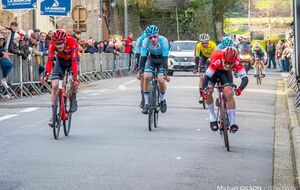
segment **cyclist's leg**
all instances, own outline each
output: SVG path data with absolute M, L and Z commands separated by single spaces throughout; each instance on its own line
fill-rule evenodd
M 207 92 L 206 99 L 207 109 L 209 113 L 210 119 L 210 124 L 211 130 L 216 131 L 218 130 L 217 119 L 217 117 L 215 113 L 214 106 L 214 101 L 213 97 L 214 87 L 216 79 L 216 75 L 211 79 L 209 80 L 208 89 L 208 94 Z
M 149 113 L 148 112 L 149 106 L 149 100 L 150 96 L 149 92 L 150 90 L 150 86 L 149 84 L 152 78 L 154 70 L 154 66 L 151 60 L 149 59 L 148 59 L 145 67 L 144 74 L 144 83 L 143 90 L 144 94 L 145 104 L 144 108 L 142 112 L 145 114 Z
M 53 109 L 55 101 L 55 95 L 58 89 L 59 83 L 59 79 L 62 79 L 63 75 L 63 69 L 60 63 L 56 60 L 56 62 L 54 66 L 54 68 L 52 72 L 52 78 L 51 76 L 52 84 L 51 100 L 52 104 L 52 112 L 53 110 Z M 48 125 L 52 127 L 53 125 L 53 123 L 52 114 L 51 117 L 48 123 Z
M 257 73 L 257 61 L 255 59 L 254 66 L 254 77 L 256 77 Z
M 158 67 L 159 72 L 158 73 L 158 79 L 160 95 L 160 100 L 161 112 L 164 113 L 167 111 L 167 106 L 165 97 L 166 89 L 166 83 L 165 79 L 166 71 L 163 65 L 161 63 Z
M 234 90 L 231 85 L 230 73 L 227 71 L 221 71 L 221 73 L 222 73 L 220 78 L 221 80 L 221 84 L 224 85 L 225 85 L 223 92 L 226 99 L 226 104 L 227 112 L 229 116 L 229 121 L 231 130 L 234 132 L 238 130 L 238 127 L 235 122 L 235 116 L 236 106 L 234 98 Z
M 264 62 L 265 61 L 261 60 L 260 65 L 261 72 L 264 77 L 265 75 L 265 67 Z M 271 63 L 270 62 L 270 64 L 271 64 Z
M 199 69 L 199 86 L 200 102 L 204 101 L 202 99 L 202 95 L 203 91 L 202 87 L 204 76 L 206 65 L 207 59 L 209 58 L 207 58 L 203 56 L 202 55 L 200 64 Z
M 142 109 L 145 103 L 144 94 L 143 85 L 144 87 L 144 76 L 143 75 L 145 74 L 142 74 L 142 76 L 140 80 L 140 84 L 141 96 L 141 101 L 140 106 Z

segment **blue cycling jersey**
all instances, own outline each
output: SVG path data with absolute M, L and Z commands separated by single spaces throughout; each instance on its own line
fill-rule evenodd
M 169 53 L 169 43 L 167 39 L 163 36 L 159 36 L 158 39 L 158 43 L 154 45 L 150 42 L 152 41 L 147 38 L 144 39 L 142 43 L 141 54 L 141 56 L 146 56 L 148 55 L 147 52 L 150 52 L 151 55 L 157 55 L 165 57 L 167 57 Z
M 139 53 L 141 53 L 141 49 L 143 40 L 146 38 L 146 34 L 144 32 L 137 40 L 136 47 L 136 51 L 134 52 Z

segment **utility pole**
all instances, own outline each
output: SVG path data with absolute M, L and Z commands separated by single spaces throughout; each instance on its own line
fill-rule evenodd
M 179 23 L 178 16 L 177 5 L 175 11 L 176 9 L 176 16 L 177 30 L 177 40 L 180 40 L 179 27 Z
M 103 13 L 102 4 L 102 0 L 100 0 L 100 19 L 98 20 L 100 20 L 99 35 L 99 40 L 102 41 L 103 39 L 103 28 L 102 19 L 103 15 L 102 11 Z
M 124 38 L 127 38 L 128 34 L 128 11 L 127 4 L 127 0 L 124 0 L 124 30 L 125 34 Z
M 249 30 L 251 33 L 251 0 L 248 0 L 248 24 Z

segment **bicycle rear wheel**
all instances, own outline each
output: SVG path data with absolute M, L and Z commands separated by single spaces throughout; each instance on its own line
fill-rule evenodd
M 154 120 L 155 106 L 155 96 L 154 92 L 155 93 L 153 88 L 153 84 L 151 82 L 150 86 L 149 101 L 149 106 L 148 121 L 148 127 L 149 131 L 153 131 L 152 130 L 154 124 Z
M 61 99 L 60 93 L 58 90 L 55 95 L 55 99 L 53 100 L 55 100 L 53 108 L 53 115 L 52 113 L 53 121 L 53 134 L 55 139 L 58 139 L 61 125 L 61 102 L 62 104 Z
M 229 143 L 228 132 L 228 117 L 225 107 L 225 103 L 226 102 L 222 101 L 221 106 L 221 126 L 223 131 L 224 137 L 224 142 L 225 146 L 227 149 L 227 151 L 230 151 Z
M 65 109 L 67 117 L 67 120 L 63 121 L 64 131 L 65 136 L 68 136 L 70 131 L 71 126 L 72 112 L 70 112 L 71 103 L 71 99 L 69 95 L 68 97 L 64 97 Z

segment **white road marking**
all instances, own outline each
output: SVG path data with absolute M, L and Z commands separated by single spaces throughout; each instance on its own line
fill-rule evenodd
M 123 85 L 119 85 L 118 88 L 118 89 L 122 91 L 126 90 L 126 89 L 125 85 L 121 84 Z
M 202 130 L 200 129 L 195 129 L 199 132 Z
M 20 114 L 9 114 L 11 115 L 7 115 L 0 117 L 0 121 L 1 121 L 15 117 L 19 115 Z
M 30 107 L 32 108 L 27 108 L 23 110 L 19 111 L 22 113 L 26 113 L 35 111 L 41 108 L 37 107 Z
M 88 95 L 92 96 L 96 96 L 101 94 L 99 93 L 95 93 L 91 94 Z
M 180 160 L 181 158 L 182 157 L 177 157 L 177 160 Z

